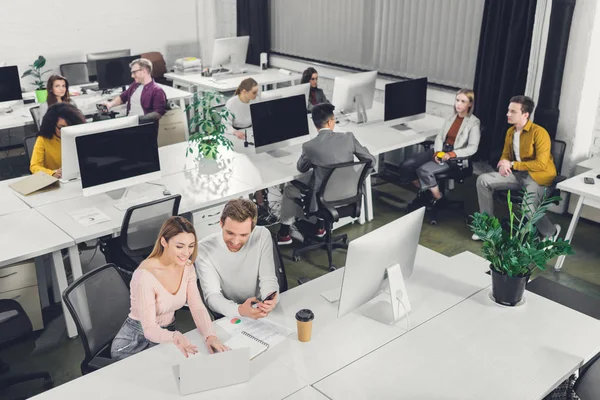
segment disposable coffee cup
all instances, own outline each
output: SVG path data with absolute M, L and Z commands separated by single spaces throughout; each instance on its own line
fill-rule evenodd
M 303 309 L 298 311 L 296 315 L 298 335 L 298 340 L 302 342 L 306 342 L 310 341 L 311 337 L 312 329 L 312 322 L 314 318 L 314 315 L 312 311 L 308 309 Z
M 445 152 L 439 151 L 441 152 L 437 152 L 436 156 L 438 159 L 440 163 L 440 165 L 443 165 L 444 163 L 443 156 L 444 158 Z

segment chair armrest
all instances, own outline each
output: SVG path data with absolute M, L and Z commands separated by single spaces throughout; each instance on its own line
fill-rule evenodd
M 90 369 L 95 370 L 97 370 L 107 366 L 115 362 L 116 360 L 109 358 L 100 356 L 96 356 L 90 361 L 88 365 Z
M 554 186 L 563 181 L 567 179 L 567 177 L 562 175 L 559 175 L 554 178 L 553 183 Z
M 293 185 L 297 188 L 304 194 L 305 194 L 311 191 L 310 187 L 306 184 L 300 181 L 296 180 L 295 180 L 290 183 Z
M 335 208 L 331 207 L 326 207 L 328 208 L 325 208 L 331 215 L 333 219 L 333 222 L 335 222 L 339 221 L 339 214 L 337 210 Z

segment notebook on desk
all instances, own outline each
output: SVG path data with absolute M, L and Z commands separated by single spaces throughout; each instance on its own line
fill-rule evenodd
M 27 196 L 34 193 L 56 189 L 58 189 L 60 185 L 58 179 L 43 172 L 39 171 L 34 174 L 13 183 L 9 184 L 9 187 L 21 194 Z
M 248 348 L 250 355 L 249 353 L 250 360 L 254 358 L 269 349 L 269 344 L 244 331 L 237 334 L 223 344 L 233 350 L 234 349 L 243 349 Z

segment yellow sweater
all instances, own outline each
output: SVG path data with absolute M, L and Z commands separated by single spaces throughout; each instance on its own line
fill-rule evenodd
M 30 172 L 35 173 L 41 171 L 53 176 L 54 171 L 62 167 L 61 148 L 61 139 L 55 135 L 54 135 L 52 139 L 48 139 L 39 135 L 35 143 L 30 163 Z
M 513 137 L 515 130 L 514 126 L 508 129 L 501 158 L 514 162 L 513 170 L 522 171 L 528 171 L 533 180 L 540 185 L 547 186 L 551 185 L 557 174 L 553 159 L 551 152 L 551 140 L 547 131 L 542 127 L 533 123 L 532 121 L 528 121 L 520 135 L 520 154 L 521 162 L 516 161 L 513 148 Z

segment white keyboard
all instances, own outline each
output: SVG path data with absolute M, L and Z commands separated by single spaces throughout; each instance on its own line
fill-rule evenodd
M 331 303 L 334 303 L 339 301 L 341 296 L 341 287 L 330 290 L 321 293 L 321 296 Z

